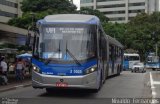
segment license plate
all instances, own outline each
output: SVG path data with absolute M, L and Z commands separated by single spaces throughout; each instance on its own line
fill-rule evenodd
M 56 87 L 68 87 L 68 83 L 62 82 L 56 82 Z

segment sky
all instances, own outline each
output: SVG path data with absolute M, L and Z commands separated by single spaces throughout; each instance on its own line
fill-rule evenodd
M 80 10 L 80 0 L 73 0 L 73 3 L 77 6 L 77 10 Z

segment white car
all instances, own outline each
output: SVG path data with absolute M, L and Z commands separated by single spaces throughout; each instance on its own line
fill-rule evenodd
M 144 67 L 144 63 L 138 62 L 139 63 L 135 63 L 132 68 L 131 71 L 132 72 L 146 72 L 145 68 Z

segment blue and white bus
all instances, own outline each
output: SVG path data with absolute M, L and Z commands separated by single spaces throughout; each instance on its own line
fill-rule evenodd
M 47 16 L 43 19 L 38 21 L 37 24 L 38 31 L 35 34 L 33 48 L 33 55 L 32 62 L 33 66 L 32 77 L 32 84 L 33 88 L 46 88 L 46 92 L 50 92 L 52 88 L 70 88 L 91 89 L 94 91 L 98 91 L 108 76 L 114 75 L 118 74 L 119 75 L 122 69 L 123 59 L 123 48 L 122 44 L 115 39 L 105 34 L 101 25 L 100 21 L 97 17 L 92 15 L 74 14 L 60 14 L 56 15 L 51 15 Z
M 139 54 L 135 53 L 124 53 L 123 66 L 123 70 L 130 70 L 132 68 L 135 63 L 140 62 L 140 58 Z
M 156 56 L 154 52 L 152 52 L 148 54 L 145 66 L 146 68 L 151 69 L 153 70 L 158 69 L 160 68 L 159 56 Z

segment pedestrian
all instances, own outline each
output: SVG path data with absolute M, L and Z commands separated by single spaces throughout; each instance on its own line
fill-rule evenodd
M 4 80 L 4 84 L 8 85 L 6 84 L 8 84 L 7 71 L 7 66 L 8 68 L 6 61 L 5 63 L 5 58 L 3 56 L 0 60 L 0 65 L 1 69 L 0 67 L 1 73 L 0 71 L 1 76 L 1 80 L 2 78 Z
M 0 67 L 0 85 L 4 85 L 5 81 L 4 81 L 2 69 L 1 64 Z M 0 57 L 0 59 L 1 59 L 1 58 Z
M 16 79 L 22 81 L 24 78 L 23 72 L 24 68 L 24 64 L 21 58 L 20 57 L 16 63 L 15 67 L 16 69 L 15 68 L 16 74 Z

